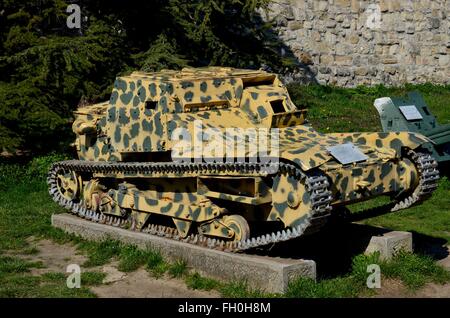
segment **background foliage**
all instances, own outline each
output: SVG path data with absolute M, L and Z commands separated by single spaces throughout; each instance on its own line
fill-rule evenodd
M 239 67 L 258 68 L 265 64 L 277 72 L 293 66 L 295 62 L 291 57 L 280 58 L 279 53 L 283 45 L 271 31 L 271 23 L 262 23 L 256 9 L 265 8 L 269 0 L 190 0 L 131 0 L 127 1 L 109 0 L 90 1 L 38 0 L 3 0 L 0 6 L 0 151 L 23 149 L 39 153 L 62 148 L 71 138 L 70 120 L 71 112 L 79 102 L 95 102 L 107 99 L 115 76 L 137 69 L 151 71 L 166 68 L 179 68 L 185 66 L 225 65 Z M 69 29 L 66 25 L 66 20 L 69 15 L 66 11 L 69 2 L 80 5 L 82 17 L 81 29 Z

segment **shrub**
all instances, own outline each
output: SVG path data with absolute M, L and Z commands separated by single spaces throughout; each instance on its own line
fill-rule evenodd
M 25 174 L 27 178 L 31 179 L 36 178 L 40 179 L 45 180 L 46 177 L 51 165 L 55 162 L 64 160 L 68 159 L 66 155 L 53 153 L 48 155 L 34 158 L 30 161 L 26 168 Z

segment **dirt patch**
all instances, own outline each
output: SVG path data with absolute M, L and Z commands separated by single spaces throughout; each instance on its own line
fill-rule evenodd
M 103 281 L 104 284 L 112 283 L 123 280 L 127 275 L 126 273 L 122 272 L 117 269 L 117 264 L 109 264 L 111 265 L 106 265 L 102 266 L 101 271 L 105 273 L 106 275 L 105 279 Z
M 450 285 L 449 283 L 442 285 L 437 284 L 433 283 L 426 284 L 424 287 L 417 291 L 413 292 L 409 290 L 405 287 L 401 281 L 392 279 L 383 279 L 381 288 L 377 292 L 374 298 L 450 298 Z
M 215 291 L 201 291 L 189 289 L 181 279 L 175 279 L 168 277 L 162 277 L 159 279 L 152 277 L 146 270 L 142 269 L 129 273 L 120 272 L 117 268 L 117 262 L 113 262 L 105 265 L 86 269 L 82 265 L 87 259 L 73 244 L 59 244 L 47 239 L 39 240 L 31 237 L 28 241 L 30 245 L 38 250 L 38 253 L 31 255 L 16 254 L 10 253 L 12 255 L 34 262 L 42 262 L 43 268 L 31 268 L 31 275 L 41 275 L 48 272 L 65 273 L 68 265 L 73 264 L 77 264 L 81 266 L 81 270 L 102 272 L 106 273 L 104 284 L 89 288 L 100 297 L 174 297 L 187 298 L 220 297 L 219 293 Z
M 51 272 L 66 273 L 67 266 L 71 264 L 77 264 L 81 266 L 87 259 L 87 257 L 81 254 L 73 244 L 59 244 L 47 239 L 38 240 L 34 238 L 31 238 L 27 240 L 30 244 L 30 246 L 35 247 L 39 253 L 30 255 L 14 254 L 12 255 L 34 262 L 40 262 L 43 264 L 43 268 L 31 268 L 31 275 L 41 275 L 45 273 Z
M 420 297 L 425 298 L 429 297 L 436 298 L 450 298 L 450 283 L 442 285 L 430 283 L 416 293 L 415 293 L 413 297 Z M 447 246 L 447 256 L 437 262 L 439 264 L 445 268 L 450 271 L 450 246 Z
M 442 285 L 433 283 L 429 283 L 420 289 L 414 292 L 407 289 L 400 280 L 392 279 L 388 279 L 384 278 L 382 281 L 381 288 L 376 291 L 375 298 L 450 298 L 450 282 Z M 446 255 L 437 261 L 438 264 L 442 266 L 448 270 L 450 270 L 450 246 L 443 246 L 438 250 L 440 251 L 439 255 Z M 425 250 L 429 252 L 433 250 Z
M 147 270 L 141 269 L 128 273 L 119 272 L 115 267 L 107 267 L 102 270 L 107 273 L 106 281 L 116 280 L 111 283 L 90 288 L 92 291 L 100 297 L 116 297 L 120 298 L 124 297 L 133 298 L 137 297 L 154 298 L 194 298 L 221 297 L 216 291 L 202 291 L 189 289 L 182 280 L 166 277 L 162 277 L 158 279 L 151 277 Z M 111 274 L 111 268 L 114 268 Z
M 433 284 L 428 284 L 423 288 L 414 294 L 412 297 L 429 298 L 450 298 L 450 285 L 449 283 L 442 285 L 435 284 L 431 283 Z
M 381 282 L 381 288 L 376 290 L 377 294 L 373 297 L 376 298 L 390 298 L 405 297 L 404 295 L 408 294 L 407 290 L 404 286 L 401 281 L 392 279 L 383 279 Z

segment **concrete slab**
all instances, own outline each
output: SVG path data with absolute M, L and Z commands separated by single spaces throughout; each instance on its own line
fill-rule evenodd
M 391 231 L 383 234 L 379 236 L 372 236 L 372 237 L 366 249 L 365 253 L 368 254 L 376 252 L 380 252 L 381 259 L 390 259 L 397 253 L 401 250 L 409 252 L 413 252 L 412 241 L 412 233 L 399 231 Z
M 160 237 L 101 224 L 91 222 L 69 214 L 57 214 L 52 216 L 52 225 L 65 231 L 91 240 L 114 239 L 143 248 L 151 248 L 159 250 L 167 259 L 174 261 L 182 258 L 194 270 L 206 276 L 222 280 L 233 281 L 246 281 L 250 287 L 260 289 L 267 292 L 280 293 L 285 292 L 290 281 L 300 276 L 316 279 L 316 264 L 313 260 L 274 258 L 261 256 L 222 252 Z

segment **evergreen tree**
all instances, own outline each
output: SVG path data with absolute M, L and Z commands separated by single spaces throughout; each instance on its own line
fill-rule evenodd
M 256 10 L 267 7 L 268 0 L 226 0 L 222 1 L 204 0 L 155 0 L 151 1 L 137 0 L 122 1 L 114 0 L 87 1 L 41 0 L 3 0 L 0 11 L 0 151 L 22 149 L 41 152 L 57 149 L 69 144 L 72 137 L 70 128 L 71 114 L 81 100 L 93 103 L 108 98 L 115 77 L 135 69 L 154 71 L 163 68 L 177 69 L 189 65 L 194 66 L 217 65 L 251 68 L 258 68 L 266 64 L 276 71 L 281 71 L 294 65 L 292 58 L 280 58 L 281 43 L 271 30 L 271 23 L 263 23 Z M 69 29 L 65 23 L 69 14 L 65 11 L 70 3 L 77 3 L 81 9 L 81 29 Z

